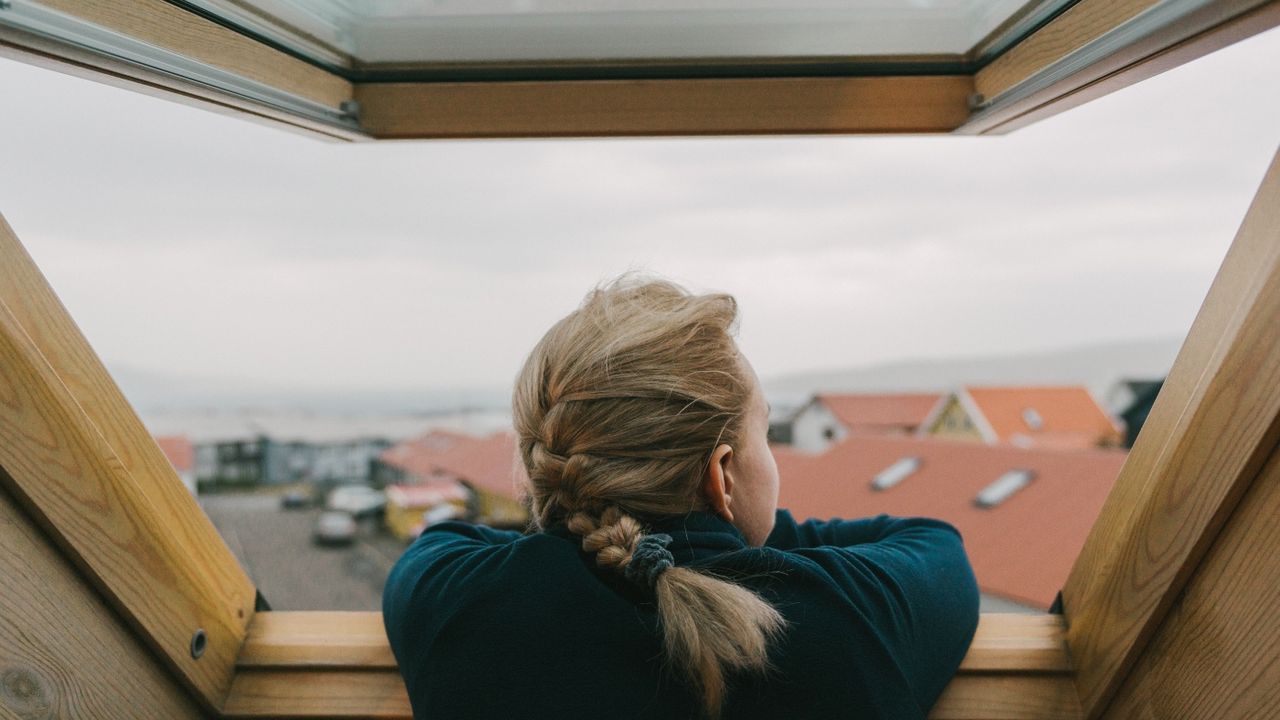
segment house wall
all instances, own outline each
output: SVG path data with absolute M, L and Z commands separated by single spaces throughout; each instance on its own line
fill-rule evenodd
M 269 484 L 289 484 L 309 479 L 315 451 L 312 445 L 302 442 L 283 442 L 264 438 L 265 454 L 263 482 Z
M 196 482 L 203 487 L 233 488 L 238 487 L 254 487 L 267 480 L 269 466 L 268 441 L 264 438 L 221 441 L 197 445 L 195 449 L 196 461 Z
M 802 408 L 796 415 L 792 424 L 792 446 L 799 450 L 807 452 L 821 452 L 848 435 L 848 431 L 823 402 L 814 400 Z
M 384 487 L 388 485 L 415 482 L 403 469 L 379 459 L 375 458 L 370 465 L 370 484 L 376 487 Z
M 983 439 L 972 419 L 957 397 L 953 394 L 948 398 L 942 411 L 934 420 L 927 430 L 927 434 L 941 438 L 982 442 Z
M 475 507 L 477 514 L 477 521 L 485 524 L 511 527 L 522 526 L 528 522 L 529 516 L 524 506 L 514 499 L 481 489 L 472 487 Z
M 412 539 L 412 530 L 423 522 L 423 514 L 436 506 L 420 505 L 401 505 L 389 502 L 386 508 L 384 521 L 390 533 L 398 539 L 406 541 Z M 456 506 L 460 512 L 466 513 L 465 503 L 457 501 L 446 501 Z
M 391 445 L 388 441 L 374 439 L 365 439 L 346 442 L 325 443 L 316 445 L 314 460 L 311 470 L 311 477 L 313 481 L 340 483 L 362 483 L 370 481 L 373 463 L 380 454 Z
M 1103 407 L 1113 417 L 1118 416 L 1130 406 L 1136 398 L 1136 394 L 1128 382 L 1120 381 L 1110 387 L 1103 401 Z

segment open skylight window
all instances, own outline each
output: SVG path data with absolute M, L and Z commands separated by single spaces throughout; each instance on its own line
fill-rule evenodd
M 872 488 L 876 490 L 886 490 L 898 484 L 906 478 L 917 471 L 921 465 L 921 459 L 917 457 L 907 457 L 897 461 L 878 474 L 872 481 Z
M 87 2 L 64 0 L 0 0 L 0 43 L 35 61 L 140 84 L 188 102 L 241 113 L 332 139 L 907 133 L 1003 133 L 1078 104 L 1077 90 L 1107 93 L 1167 67 L 1167 50 L 1196 43 L 1175 65 L 1221 45 L 1211 34 L 1233 41 L 1280 23 L 1265 0 L 1146 0 L 1125 3 L 1024 0 L 661 0 L 639 4 L 608 0 L 200 0 Z M 1099 82 L 1123 72 L 1123 82 Z
M 1065 0 L 999 0 L 981 3 L 959 0 L 904 2 L 900 0 L 687 0 L 663 0 L 640 4 L 601 0 L 439 0 L 430 3 L 276 0 L 194 0 L 194 6 L 322 62 L 360 67 L 441 63 L 647 60 L 807 58 L 845 59 L 852 56 L 891 58 L 897 61 L 954 60 L 1007 45 L 1062 9 Z
M 984 508 L 992 508 L 1002 503 L 1015 493 L 1029 484 L 1035 475 L 1029 470 L 1013 470 L 1003 474 L 996 480 L 979 492 L 974 501 L 977 506 Z

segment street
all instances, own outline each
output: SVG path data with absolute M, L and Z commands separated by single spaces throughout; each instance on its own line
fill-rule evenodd
M 399 542 L 378 531 L 378 519 L 361 521 L 357 540 L 349 546 L 327 547 L 315 545 L 311 538 L 313 524 L 321 512 L 319 508 L 282 510 L 279 496 L 272 494 L 222 494 L 200 496 L 199 502 L 247 573 L 274 610 L 344 610 L 359 611 L 380 610 L 382 588 L 389 570 L 404 547 Z

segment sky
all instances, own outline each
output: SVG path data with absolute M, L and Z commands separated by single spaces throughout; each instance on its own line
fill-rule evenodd
M 0 58 L 0 208 L 107 365 L 183 376 L 230 378 L 300 388 L 494 387 L 508 385 L 534 342 L 596 283 L 632 269 L 659 273 L 696 289 L 733 292 L 741 304 L 740 344 L 762 377 L 896 360 L 1025 351 L 1186 333 L 1280 139 L 1280 91 L 1280 44 L 1280 33 L 1272 31 L 1006 136 L 642 139 L 331 143 Z

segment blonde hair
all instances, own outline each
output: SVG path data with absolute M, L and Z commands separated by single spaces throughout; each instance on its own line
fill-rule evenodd
M 635 516 L 680 515 L 704 507 L 699 490 L 714 448 L 723 442 L 736 447 L 753 386 L 732 336 L 738 308 L 733 297 L 723 294 L 693 295 L 670 282 L 625 276 L 590 292 L 579 308 L 554 325 L 534 348 L 518 377 L 513 397 L 513 413 L 519 451 L 529 476 L 528 497 L 536 526 L 545 527 L 562 521 L 581 538 L 583 551 L 594 554 L 597 565 L 624 574 L 646 532 Z M 763 672 L 768 666 L 768 644 L 785 623 L 778 611 L 752 590 L 686 567 L 672 567 L 656 574 L 653 587 L 668 659 L 700 694 L 708 716 L 717 717 L 726 695 L 726 672 L 737 670 Z

